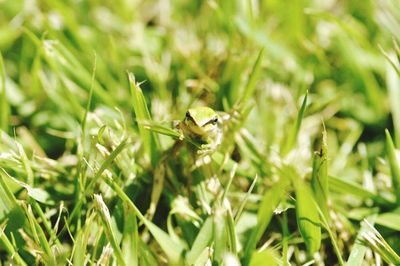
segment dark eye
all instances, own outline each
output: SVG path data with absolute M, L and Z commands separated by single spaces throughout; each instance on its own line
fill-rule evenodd
M 207 124 L 211 124 L 214 125 L 218 123 L 218 118 L 215 118 L 213 119 L 208 122 L 207 123 Z
M 190 117 L 190 115 L 188 111 L 187 111 L 185 115 L 186 117 Z

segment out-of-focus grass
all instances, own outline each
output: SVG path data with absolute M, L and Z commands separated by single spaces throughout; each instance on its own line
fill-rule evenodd
M 290 264 L 296 265 L 313 263 L 362 265 L 382 262 L 397 264 L 399 259 L 399 212 L 400 78 L 399 51 L 400 4 L 395 1 L 276 1 L 184 1 L 166 0 L 68 1 L 46 0 L 38 1 L 0 0 L 0 262 L 22 265 L 45 264 L 153 265 L 162 264 L 188 265 L 221 264 L 231 265 Z M 180 134 L 173 126 L 173 121 L 182 119 L 188 107 L 206 105 L 231 116 L 225 123 L 222 144 L 212 156 L 210 164 L 196 168 L 190 155 L 192 149 L 175 149 Z

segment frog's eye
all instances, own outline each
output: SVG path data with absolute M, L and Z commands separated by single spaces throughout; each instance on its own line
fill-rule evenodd
M 218 118 L 215 118 L 211 120 L 206 123 L 205 125 L 211 124 L 212 125 L 216 125 L 218 122 Z
M 195 122 L 193 118 L 190 114 L 191 113 L 187 112 L 186 113 L 185 117 L 186 121 L 189 121 L 195 124 Z

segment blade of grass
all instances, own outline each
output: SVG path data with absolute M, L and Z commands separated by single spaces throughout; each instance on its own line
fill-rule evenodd
M 226 222 L 229 239 L 229 250 L 232 254 L 236 256 L 238 255 L 237 248 L 237 237 L 235 227 L 235 221 L 234 223 L 232 212 L 230 208 L 227 209 Z
M 353 246 L 351 250 L 351 252 L 347 262 L 346 261 L 346 266 L 359 266 L 363 265 L 364 261 L 364 257 L 367 250 L 366 246 L 362 244 L 363 239 L 363 235 L 369 230 L 368 226 L 365 222 L 361 222 L 361 227 L 357 235 L 357 237 Z M 370 224 L 374 224 L 375 216 L 371 216 L 366 219 Z
M 385 240 L 379 232 L 366 220 L 364 220 L 364 221 L 367 226 L 366 232 L 364 232 L 363 236 L 363 240 L 364 238 L 366 244 L 373 250 L 379 254 L 387 263 L 396 265 L 400 265 L 400 257 L 391 247 Z
M 210 245 L 212 239 L 213 225 L 212 217 L 211 216 L 206 219 L 197 235 L 195 240 L 190 250 L 187 252 L 186 257 L 186 262 L 188 265 L 192 265 L 197 259 L 200 255 L 204 249 Z
M 86 252 L 89 240 L 89 238 L 92 228 L 92 223 L 94 223 L 94 219 L 96 216 L 95 212 L 92 212 L 88 217 L 86 220 L 85 225 L 82 229 L 78 231 L 78 235 L 75 238 L 72 255 L 73 253 L 73 265 L 81 266 L 85 266 L 86 256 Z
M 400 65 L 398 59 L 400 56 L 399 52 L 397 59 L 395 56 L 391 56 L 383 50 L 383 48 L 379 46 L 381 52 L 386 58 L 390 65 L 387 66 L 387 73 L 386 75 L 387 85 L 391 110 L 393 117 L 394 133 L 394 137 L 397 148 L 400 146 L 400 106 L 398 103 L 400 100 Z M 394 46 L 398 48 L 397 44 L 394 40 Z
M 236 211 L 235 219 L 235 223 L 236 225 L 239 220 L 250 195 L 251 195 L 252 191 L 253 190 L 258 179 L 258 175 L 256 175 L 250 187 L 247 192 L 245 197 L 239 207 L 237 213 Z
M 304 116 L 307 104 L 308 92 L 307 90 L 306 92 L 300 109 L 295 123 L 290 131 L 288 136 L 284 143 L 281 147 L 282 147 L 281 154 L 284 156 L 293 148 L 296 143 L 298 135 Z
M 377 216 L 375 222 L 375 223 L 386 227 L 396 231 L 400 231 L 400 213 L 390 212 L 385 212 L 387 213 L 382 213 Z
M 261 71 L 261 65 L 264 54 L 264 48 L 262 48 L 259 53 L 251 71 L 250 76 L 248 80 L 244 90 L 242 96 L 239 101 L 238 104 L 242 106 L 246 103 L 253 94 L 256 87 L 256 82 L 258 81 Z
M 86 187 L 85 191 L 90 191 L 94 185 L 100 178 L 103 173 L 112 163 L 115 159 L 130 143 L 129 141 L 128 143 L 128 139 L 124 139 L 111 153 L 104 161 L 100 167 L 99 169 Z
M 18 149 L 22 164 L 26 173 L 27 178 L 26 181 L 30 186 L 33 186 L 34 184 L 34 174 L 31 165 L 30 161 L 27 156 L 24 150 L 20 144 L 18 142 L 17 145 Z
M 179 139 L 180 135 L 177 131 L 170 128 L 169 127 L 154 123 L 153 121 L 139 121 L 137 122 L 143 124 L 143 127 L 156 133 L 157 133 L 171 137 L 175 139 Z
M 371 199 L 378 204 L 385 206 L 386 205 L 392 205 L 396 202 L 395 201 L 379 195 L 367 190 L 359 184 L 333 176 L 329 176 L 329 189 L 332 191 L 336 191 L 340 193 L 353 195 L 358 197 L 364 199 L 364 200 Z
M 258 209 L 257 216 L 257 226 L 253 230 L 246 244 L 244 254 L 244 264 L 248 263 L 251 256 L 256 247 L 258 242 L 261 238 L 264 232 L 268 226 L 274 213 L 274 211 L 285 194 L 285 190 L 288 185 L 288 180 L 282 176 L 264 195 Z
M 285 210 L 283 213 L 283 218 L 281 222 L 282 224 L 282 231 L 283 235 L 282 242 L 282 256 L 283 266 L 287 266 L 291 264 L 289 264 L 288 255 L 288 249 L 289 231 L 287 217 L 287 213 Z
M 7 132 L 9 124 L 9 104 L 7 99 L 6 86 L 6 75 L 5 68 L 2 55 L 0 51 L 0 129 L 6 132 Z
M 42 44 L 44 51 L 44 57 L 49 64 L 53 66 L 54 70 L 60 71 L 62 73 L 67 77 L 76 82 L 79 86 L 87 91 L 90 91 L 92 80 L 90 72 L 83 66 L 80 62 L 63 44 L 59 42 L 55 42 L 49 43 L 49 40 L 44 40 Z M 110 106 L 116 106 L 116 103 L 112 95 L 103 88 L 99 82 L 95 81 L 94 84 L 94 91 L 95 95 L 99 97 L 103 102 Z M 51 49 L 47 53 L 45 49 Z
M 276 261 L 276 256 L 273 251 L 274 250 L 269 249 L 265 249 L 261 251 L 256 251 L 252 253 L 250 261 L 249 266 L 268 265 L 279 265 L 277 259 Z
M 130 143 L 128 139 L 124 139 L 111 153 L 102 164 L 99 169 L 86 187 L 83 191 L 84 195 L 88 195 L 97 181 L 98 181 L 105 170 L 111 165 L 114 160 Z M 82 206 L 84 203 L 84 198 L 81 197 L 79 201 L 76 203 L 72 212 L 68 219 L 68 224 L 72 222 L 72 220 L 76 218 L 75 216 L 80 214 L 80 210 Z M 64 233 L 67 228 L 65 225 L 58 235 L 59 238 L 63 233 Z
M 2 168 L 0 168 L 0 188 L 2 191 L 0 199 L 3 203 L 3 206 L 6 208 L 0 212 L 8 212 L 15 208 L 21 208 L 18 204 L 16 199 L 14 195 L 9 188 L 6 182 L 4 177 L 9 178 L 9 176 L 7 172 Z
M 22 258 L 14 247 L 10 240 L 7 237 L 5 233 L 5 229 L 6 225 L 4 224 L 2 225 L 0 225 L 0 241 L 2 245 L 6 251 L 17 265 L 19 265 L 26 266 L 27 264 Z
M 309 255 L 312 257 L 313 254 L 319 251 L 321 243 L 321 232 L 320 221 L 317 208 L 316 209 L 315 204 L 310 187 L 305 183 L 301 180 L 297 180 L 294 184 L 295 184 L 296 196 L 296 214 L 298 227 L 301 234 L 305 242 Z
M 138 265 L 139 245 L 139 240 L 137 220 L 135 213 L 126 202 L 124 205 L 124 226 L 122 242 L 122 250 L 124 257 L 125 264 L 134 266 Z
M 238 165 L 239 164 L 235 163 L 234 164 L 231 170 L 229 175 L 229 179 L 227 184 L 224 190 L 221 198 L 221 202 L 224 202 L 226 198 L 226 196 L 229 190 L 233 180 L 235 176 Z
M 338 260 L 339 265 L 344 266 L 345 264 L 341 254 L 341 251 L 338 244 L 335 236 L 330 228 L 331 224 L 329 223 L 327 218 L 317 204 L 314 201 L 314 204 L 316 208 L 319 213 L 320 221 L 322 222 L 322 226 L 323 226 L 325 230 L 327 230 L 329 236 L 331 240 L 332 245 L 335 253 Z
M 314 155 L 311 182 L 312 187 L 316 200 L 324 214 L 329 220 L 328 203 L 328 193 L 329 191 L 328 186 L 327 153 L 327 137 L 325 127 L 322 133 L 322 141 L 320 151 L 315 153 Z
M 51 225 L 50 221 L 46 218 L 44 213 L 40 206 L 35 200 L 31 199 L 30 202 L 30 203 L 33 207 L 33 208 L 40 218 L 46 230 L 48 235 L 50 236 L 50 240 L 54 240 L 57 245 L 60 246 L 61 244 L 55 233 L 52 228 Z
M 32 211 L 32 209 L 30 205 L 26 206 L 23 205 L 25 213 L 28 219 L 32 233 L 34 236 L 34 238 L 39 247 L 41 247 L 44 254 L 44 263 L 50 265 L 56 265 L 56 258 L 54 253 L 49 242 L 48 241 L 45 234 L 39 224 L 35 216 Z
M 386 149 L 392 178 L 392 182 L 395 195 L 396 195 L 397 203 L 400 204 L 400 164 L 397 158 L 396 154 L 396 150 L 393 143 L 392 139 L 388 130 L 385 130 L 386 138 Z
M 219 152 L 214 152 L 211 156 L 212 160 L 220 166 L 226 171 L 232 171 L 233 167 L 237 164 L 235 161 L 230 158 L 226 160 L 223 154 Z M 252 168 L 246 169 L 244 168 L 240 165 L 238 165 L 236 171 L 237 175 L 243 176 L 249 178 L 253 178 L 256 174 L 254 169 Z
M 214 248 L 213 259 L 214 262 L 219 264 L 221 262 L 223 254 L 228 251 L 228 237 L 225 219 L 226 218 L 226 214 L 224 210 L 217 210 L 214 215 L 213 218 L 213 229 L 212 240 Z
M 128 73 L 128 77 L 129 81 L 132 100 L 133 108 L 137 121 L 151 121 L 150 111 L 148 110 L 144 96 L 140 87 L 140 84 L 136 83 L 134 75 L 132 73 Z M 158 139 L 151 131 L 147 130 L 143 124 L 138 123 L 139 133 L 144 146 L 145 151 L 148 156 L 153 167 L 155 166 L 158 160 L 158 150 L 160 146 Z
M 86 178 L 86 171 L 84 171 L 86 168 L 84 164 L 84 159 L 86 155 L 85 153 L 86 135 L 86 129 L 87 117 L 90 111 L 93 96 L 95 76 L 96 69 L 97 63 L 97 57 L 94 53 L 94 59 L 92 75 L 92 80 L 87 103 L 86 108 L 81 121 L 81 136 L 79 140 L 77 155 L 78 153 L 77 177 L 74 181 L 74 196 L 76 202 L 81 202 L 82 191 Z M 76 208 L 76 212 L 79 213 L 81 212 L 81 205 L 77 203 L 78 208 Z
M 102 196 L 98 194 L 94 194 L 94 199 L 95 207 L 100 216 L 104 231 L 109 242 L 110 243 L 118 263 L 118 265 L 122 265 L 122 266 L 126 265 L 125 263 L 123 254 L 120 248 L 119 244 L 116 239 L 115 234 L 112 228 L 111 223 L 111 217 L 108 208 L 104 202 Z
M 399 67 L 389 54 L 379 45 L 378 46 L 378 47 L 380 51 L 385 57 L 390 64 L 400 77 L 400 69 Z M 395 40 L 393 40 L 395 45 L 396 45 L 396 44 Z
M 121 188 L 116 184 L 114 180 L 110 179 L 111 178 L 103 177 L 106 182 L 115 192 L 122 201 L 130 206 L 135 213 L 137 217 L 148 229 L 169 259 L 171 264 L 177 264 L 180 262 L 182 253 L 184 248 L 181 244 L 172 240 L 171 237 L 157 226 L 144 217 L 143 215 L 136 206 Z

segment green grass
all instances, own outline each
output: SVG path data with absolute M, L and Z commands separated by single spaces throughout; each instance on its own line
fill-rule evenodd
M 0 264 L 31 265 L 303 265 L 399 265 L 400 261 L 400 104 L 400 4 L 395 1 L 292 1 L 250 1 L 240 0 L 202 1 L 120 0 L 112 1 L 2 0 L 0 4 Z M 220 112 L 224 119 L 222 143 L 205 164 L 199 166 L 195 153 L 200 146 L 195 139 L 183 138 L 175 125 L 184 118 L 187 110 L 195 106 L 208 106 Z

